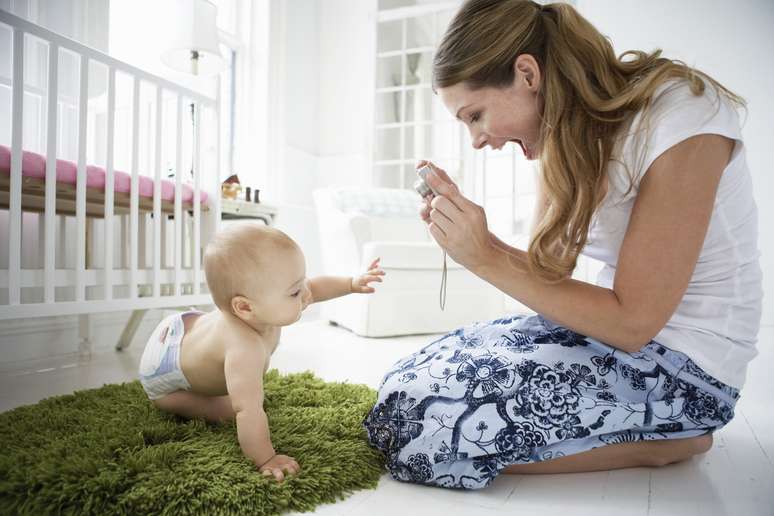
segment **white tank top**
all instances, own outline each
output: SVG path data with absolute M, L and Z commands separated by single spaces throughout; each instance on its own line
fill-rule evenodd
M 584 254 L 605 264 L 597 279 L 597 285 L 612 288 L 619 254 L 642 177 L 656 158 L 679 142 L 697 134 L 718 134 L 736 141 L 731 160 L 721 177 L 707 234 L 694 271 L 681 302 L 670 319 L 653 340 L 674 350 L 682 352 L 715 378 L 736 388 L 741 388 L 745 380 L 747 364 L 757 354 L 756 345 L 761 316 L 762 278 L 759 263 L 757 209 L 753 198 L 751 177 L 748 169 L 738 115 L 732 103 L 708 84 L 703 95 L 694 97 L 686 81 L 669 81 L 655 92 L 651 106 L 635 116 L 618 141 L 618 148 L 608 166 L 608 193 L 593 218 Z

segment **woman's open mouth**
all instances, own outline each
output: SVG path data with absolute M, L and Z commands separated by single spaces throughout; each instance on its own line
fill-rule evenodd
M 513 139 L 509 141 L 511 141 L 516 143 L 521 147 L 525 157 L 529 160 L 533 160 L 535 158 L 534 157 L 530 149 L 520 139 Z

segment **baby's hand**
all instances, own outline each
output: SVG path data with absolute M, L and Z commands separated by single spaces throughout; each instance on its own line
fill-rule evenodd
M 300 471 L 300 467 L 296 461 L 292 457 L 276 454 L 268 461 L 259 467 L 264 476 L 273 476 L 278 482 L 282 482 L 285 477 L 285 472 L 289 475 L 294 475 Z
M 351 293 L 371 293 L 376 292 L 374 288 L 368 285 L 371 282 L 382 282 L 381 276 L 385 275 L 384 271 L 378 268 L 380 258 L 377 258 L 371 263 L 367 272 L 360 276 L 352 278 L 351 289 Z

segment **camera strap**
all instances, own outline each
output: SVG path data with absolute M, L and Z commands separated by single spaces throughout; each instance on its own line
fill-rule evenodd
M 441 284 L 440 291 L 439 299 L 441 311 L 445 309 L 446 298 L 447 282 L 447 254 L 445 250 L 443 250 L 443 264 Z

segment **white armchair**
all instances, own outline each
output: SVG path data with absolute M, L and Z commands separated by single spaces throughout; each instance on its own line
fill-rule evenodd
M 376 285 L 376 293 L 371 295 L 351 295 L 325 302 L 321 307 L 323 317 L 360 335 L 374 337 L 445 332 L 475 321 L 497 318 L 505 312 L 503 293 L 449 259 L 445 310 L 440 310 L 439 299 L 443 260 L 442 250 L 431 238 L 425 225 L 418 217 L 419 197 L 413 191 L 398 189 L 351 187 L 320 188 L 313 193 L 318 218 L 324 273 L 332 275 L 351 275 L 361 273 L 378 256 L 386 275 L 383 283 Z

